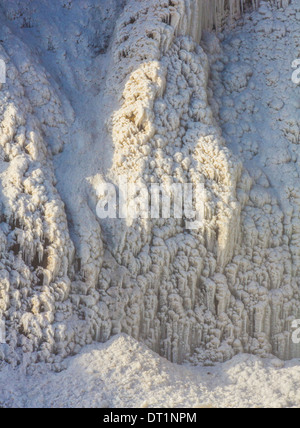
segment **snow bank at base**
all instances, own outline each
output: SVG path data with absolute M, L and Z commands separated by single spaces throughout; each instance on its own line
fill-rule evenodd
M 172 361 L 180 362 L 190 355 L 193 361 L 223 361 L 241 352 L 267 355 L 272 352 L 285 359 L 299 356 L 300 348 L 291 342 L 291 322 L 299 316 L 298 242 L 294 240 L 298 227 L 298 204 L 293 197 L 293 228 L 289 227 L 290 217 L 281 212 L 276 183 L 270 186 L 267 172 L 259 162 L 254 175 L 247 166 L 247 152 L 255 150 L 255 143 L 242 142 L 243 153 L 235 153 L 226 119 L 240 117 L 245 133 L 250 125 L 240 115 L 244 107 L 234 103 L 235 94 L 253 87 L 254 68 L 249 58 L 223 55 L 218 37 L 207 34 L 201 47 L 195 41 L 199 32 L 187 18 L 196 2 L 131 0 L 121 12 L 114 2 L 115 14 L 106 10 L 104 2 L 89 1 L 77 3 L 54 0 L 42 13 L 37 2 L 0 3 L 5 12 L 1 29 L 1 55 L 8 63 L 7 85 L 1 88 L 1 201 L 3 205 L 0 241 L 2 248 L 0 319 L 5 318 L 8 345 L 0 346 L 0 358 L 15 364 L 32 362 L 41 361 L 57 364 L 93 341 L 107 341 L 112 335 L 125 332 Z M 97 185 L 104 181 L 116 182 L 120 174 L 149 187 L 153 183 L 203 183 L 205 187 L 205 223 L 203 229 L 190 233 L 179 220 L 134 221 L 131 225 L 121 221 L 100 222 L 96 216 Z M 265 2 L 259 12 L 253 12 L 247 31 L 263 38 L 272 52 L 293 50 L 299 46 L 299 2 L 295 0 L 285 10 L 272 8 Z M 299 134 L 293 111 L 284 118 L 283 141 L 280 146 L 293 144 Z M 94 34 L 89 34 L 91 16 L 102 17 L 106 25 L 93 21 Z M 271 89 L 279 82 L 270 70 L 267 80 Z M 282 162 L 297 161 L 297 152 L 292 158 L 283 150 Z M 224 90 L 227 94 L 230 109 L 222 109 Z M 278 92 L 285 93 L 286 85 L 282 82 Z M 119 15 L 113 37 L 111 27 Z M 51 25 L 45 17 L 46 11 L 52 16 Z M 108 38 L 103 45 L 102 28 Z M 256 139 L 267 140 L 267 136 L 259 134 Z
M 287 408 L 300 406 L 300 394 L 299 390 L 300 372 L 299 360 L 284 363 L 277 359 L 261 359 L 257 357 L 243 354 L 235 357 L 229 362 L 208 367 L 196 368 L 172 364 L 133 339 L 122 334 L 101 345 L 94 345 L 84 348 L 78 356 L 65 360 L 66 369 L 59 374 L 49 373 L 43 365 L 39 365 L 40 374 L 24 377 L 21 369 L 13 370 L 10 366 L 0 372 L 0 406 L 7 407 L 92 407 L 99 408 L 104 407 L 115 408 L 119 407 L 166 408 L 206 408 L 256 407 Z

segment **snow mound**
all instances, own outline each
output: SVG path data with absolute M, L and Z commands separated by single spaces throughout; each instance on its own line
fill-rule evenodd
M 300 372 L 299 360 L 284 363 L 277 359 L 264 360 L 257 357 L 243 354 L 235 357 L 229 362 L 213 366 L 200 368 L 173 364 L 151 351 L 144 345 L 125 335 L 113 337 L 105 344 L 94 345 L 84 348 L 78 356 L 65 360 L 66 369 L 60 373 L 44 373 L 40 365 L 40 374 L 24 377 L 20 369 L 13 371 L 10 367 L 0 373 L 0 405 L 7 407 L 84 407 L 137 408 L 165 407 L 178 408 L 182 407 L 193 408 L 270 407 L 275 408 L 300 407 L 300 394 L 299 390 Z

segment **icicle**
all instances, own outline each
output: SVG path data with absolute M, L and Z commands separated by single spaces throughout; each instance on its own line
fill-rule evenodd
M 191 35 L 196 42 L 199 43 L 201 38 L 202 31 L 215 29 L 218 31 L 221 27 L 224 20 L 228 14 L 232 21 L 235 17 L 239 17 L 244 13 L 246 4 L 250 4 L 254 8 L 259 7 L 260 0 L 186 0 L 186 10 L 185 15 L 187 28 L 178 28 L 178 33 Z

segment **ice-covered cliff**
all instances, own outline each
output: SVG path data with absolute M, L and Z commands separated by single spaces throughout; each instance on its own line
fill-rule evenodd
M 160 0 L 98 1 L 56 0 L 52 2 L 24 1 L 1 2 L 0 57 L 7 62 L 7 83 L 0 88 L 0 178 L 1 222 L 0 320 L 5 320 L 7 344 L 0 347 L 0 357 L 10 362 L 45 361 L 55 363 L 93 341 L 105 341 L 112 335 L 125 332 L 173 361 L 224 361 L 241 351 L 263 355 L 272 353 L 284 359 L 300 357 L 300 347 L 292 342 L 291 323 L 300 317 L 299 274 L 299 136 L 299 90 L 291 80 L 291 64 L 299 50 L 299 1 L 260 2 L 259 11 L 250 11 L 253 1 Z M 99 183 L 117 183 L 121 175 L 140 185 L 184 183 L 204 184 L 205 220 L 200 230 L 187 230 L 183 221 L 174 219 L 99 220 L 96 212 Z M 219 29 L 227 21 L 231 27 L 219 36 L 205 30 Z M 236 21 L 244 11 L 243 21 Z

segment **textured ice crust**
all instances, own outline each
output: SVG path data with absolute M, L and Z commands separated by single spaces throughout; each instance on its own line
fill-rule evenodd
M 0 318 L 6 321 L 7 345 L 0 346 L 0 358 L 11 363 L 44 361 L 57 364 L 93 341 L 105 341 L 115 334 L 126 333 L 172 361 L 224 361 L 242 352 L 266 356 L 272 353 L 282 359 L 300 357 L 300 347 L 292 343 L 291 322 L 300 317 L 299 302 L 299 176 L 297 163 L 299 158 L 299 103 L 290 77 L 292 57 L 299 49 L 299 1 L 282 2 L 280 10 L 262 1 L 259 11 L 245 15 L 245 29 L 238 28 L 221 37 L 205 32 L 202 43 L 198 44 L 202 30 L 221 25 L 224 17 L 231 13 L 231 20 L 242 12 L 241 2 L 230 1 L 230 11 L 223 1 L 212 1 L 209 10 L 205 1 L 185 0 L 132 0 L 113 5 L 116 13 L 109 12 L 102 1 L 97 7 L 94 1 L 77 2 L 57 0 L 50 4 L 70 22 L 56 34 L 46 20 L 40 24 L 39 1 L 2 2 L 0 57 L 7 62 L 7 83 L 0 90 L 0 190 L 1 210 L 0 239 Z M 100 221 L 96 217 L 97 185 L 104 181 L 117 183 L 119 175 L 127 175 L 130 181 L 149 186 L 153 183 L 203 183 L 205 187 L 205 218 L 203 230 L 187 231 L 180 220 Z M 82 92 L 86 103 L 107 103 L 108 108 L 93 109 L 85 115 L 92 118 L 102 140 L 94 136 L 96 153 L 85 137 L 77 139 L 85 118 L 75 97 Z M 102 16 L 103 20 L 91 35 L 86 33 L 89 23 L 87 16 Z M 278 58 L 278 67 L 273 69 L 262 57 L 269 54 Z M 47 41 L 47 56 L 38 49 L 37 36 Z M 98 61 L 103 70 L 93 70 L 91 62 Z M 76 25 L 71 18 L 77 14 L 81 17 Z M 113 35 L 111 27 L 119 15 Z

